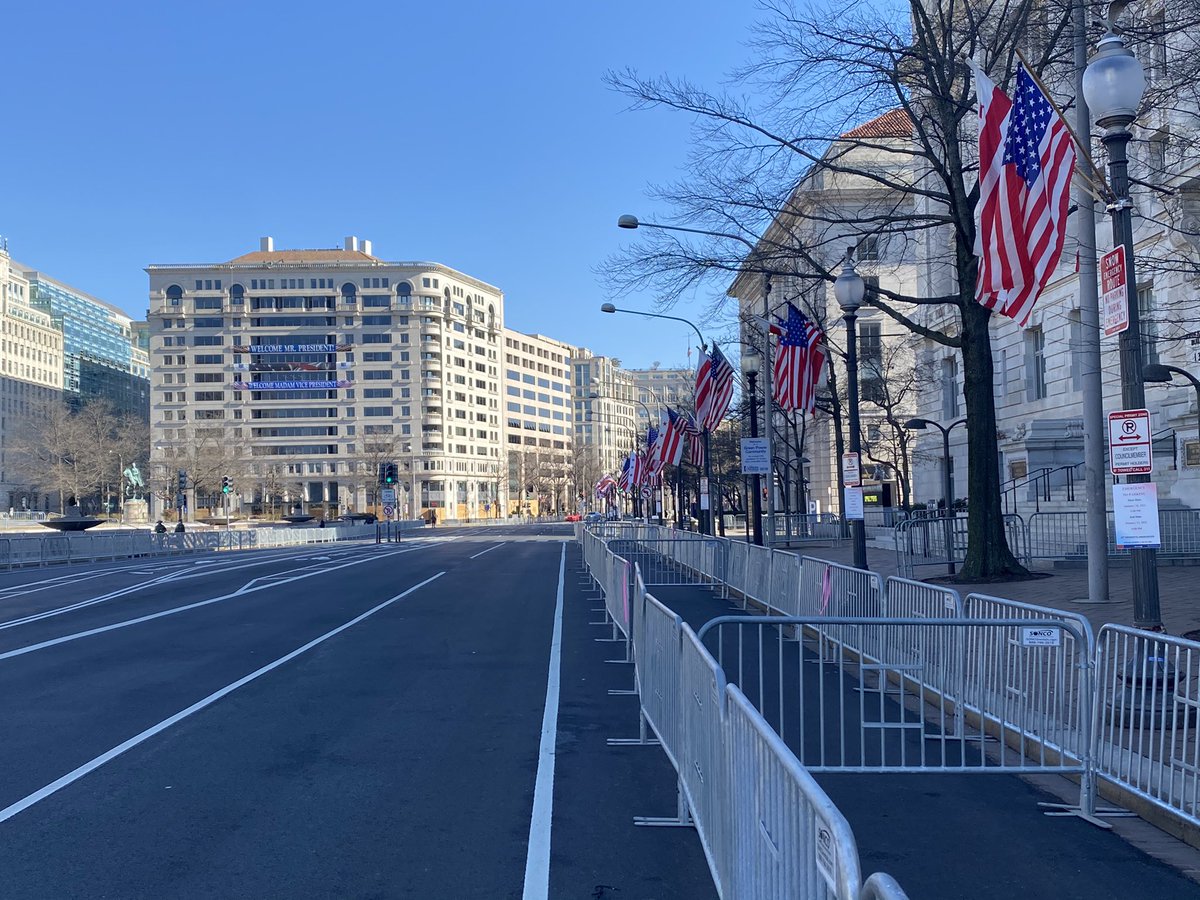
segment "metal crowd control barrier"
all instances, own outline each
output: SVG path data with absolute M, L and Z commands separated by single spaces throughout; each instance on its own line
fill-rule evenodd
M 967 548 L 967 518 L 964 514 L 949 517 L 941 516 L 930 517 L 918 516 L 899 522 L 895 528 L 895 541 L 898 573 L 907 578 L 913 578 L 918 568 L 963 563 Z M 1030 558 L 1027 543 L 1027 528 L 1020 514 L 1004 514 L 1005 531 L 1009 548 L 1018 559 L 1029 562 Z
M 862 883 L 856 844 L 848 823 L 780 738 L 736 687 L 726 685 L 724 673 L 691 628 L 647 591 L 639 566 L 633 565 L 632 623 L 636 687 L 640 700 L 638 739 L 610 740 L 611 744 L 650 744 L 646 728 L 652 729 L 678 775 L 678 804 L 675 817 L 637 819 L 641 825 L 695 825 L 719 895 L 724 898 L 763 898 L 790 897 L 811 900 L 908 900 L 892 878 L 879 874 Z M 583 535 L 585 560 L 596 558 L 594 535 Z
M 0 566 L 10 569 L 14 567 L 149 556 L 174 555 L 187 552 L 296 546 L 306 544 L 366 538 L 374 535 L 374 526 L 331 526 L 326 528 L 262 528 L 232 531 L 220 530 L 157 534 L 149 531 L 127 529 L 80 534 L 10 535 L 0 540 Z
M 692 535 L 678 535 L 671 537 L 614 538 L 608 541 L 609 550 L 639 566 L 645 584 L 649 586 L 684 585 L 721 585 L 724 572 L 724 548 L 721 539 Z
M 1091 749 L 1091 704 L 1063 702 L 1065 698 L 1089 698 L 1093 691 L 1089 635 L 1065 620 L 975 619 L 952 617 L 910 618 L 723 616 L 707 622 L 697 635 L 715 654 L 718 663 L 811 772 L 923 772 L 1056 774 L 1080 776 L 1080 805 L 1064 810 L 1097 823 Z M 787 640 L 789 630 L 802 634 L 801 642 Z M 993 749 L 984 744 L 988 735 L 1000 739 Z
M 1097 661 L 1098 698 L 1096 708 L 1096 769 L 1100 780 L 1122 786 L 1144 801 L 1194 826 L 1200 826 L 1200 733 L 1197 713 L 1200 708 L 1200 643 L 1112 624 L 1100 628 Z

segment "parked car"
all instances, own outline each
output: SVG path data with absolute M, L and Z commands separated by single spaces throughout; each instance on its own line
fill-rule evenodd
M 589 512 L 586 516 L 584 520 L 586 524 L 596 524 L 602 522 L 604 518 L 602 514 L 598 512 Z
M 582 516 L 579 514 L 570 514 L 565 517 L 564 522 L 578 522 L 582 520 Z

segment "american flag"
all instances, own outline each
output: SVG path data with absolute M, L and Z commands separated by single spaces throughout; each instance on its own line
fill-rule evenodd
M 710 354 L 701 354 L 697 370 L 695 392 L 696 421 L 704 430 L 713 431 L 724 418 L 732 398 L 734 382 L 734 369 L 715 344 Z
M 682 413 L 681 418 L 684 431 L 688 437 L 687 448 L 687 463 L 701 468 L 704 464 L 704 448 L 700 429 L 696 425 L 694 418 L 691 413 Z
M 822 341 L 823 333 L 817 324 L 807 317 L 789 301 L 787 305 L 787 317 L 778 330 L 780 338 L 772 370 L 773 399 L 780 409 L 799 410 L 810 413 L 814 412 L 817 389 L 825 366 L 826 354 Z
M 617 486 L 617 483 L 610 474 L 605 474 L 597 483 L 595 487 L 595 496 L 598 498 L 609 498 Z
M 977 246 L 980 257 L 976 287 L 976 298 L 984 305 L 1016 320 L 1023 327 L 1028 321 L 1037 298 L 1052 275 L 1061 257 L 1066 230 L 1070 183 L 1076 160 L 1075 148 L 1066 125 L 1023 64 L 1018 70 L 1013 102 L 979 69 L 975 68 L 976 89 L 980 104 L 980 217 Z

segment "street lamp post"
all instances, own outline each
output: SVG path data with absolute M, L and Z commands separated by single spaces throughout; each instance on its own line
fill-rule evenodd
M 680 317 L 616 307 L 613 303 L 603 303 L 600 310 L 606 314 L 623 313 L 680 322 L 688 325 L 695 331 L 700 342 L 700 352 L 707 352 L 707 344 L 699 328 L 691 321 Z M 704 454 L 704 473 L 705 483 L 710 485 L 710 497 L 712 481 L 711 471 L 710 434 L 708 427 L 701 426 L 701 437 Z M 700 509 L 700 525 L 702 533 L 711 535 L 716 533 L 712 525 L 713 520 L 710 500 L 710 510 Z M 634 225 L 621 225 L 621 227 L 638 227 Z M 646 418 L 650 419 L 648 409 Z
M 758 253 L 756 246 L 747 239 L 739 235 L 675 226 L 670 226 L 641 221 L 635 216 L 626 214 L 619 217 L 617 226 L 624 229 L 635 229 L 643 227 L 688 233 L 737 241 L 745 245 L 753 256 Z M 764 380 L 764 435 L 766 442 L 768 459 L 771 455 L 773 429 L 772 366 L 769 340 L 764 340 L 765 350 L 761 372 Z M 769 323 L 770 316 L 771 271 L 762 270 L 762 284 L 763 306 L 762 315 L 765 323 Z M 766 540 L 772 543 L 775 535 L 774 514 L 774 495 L 773 484 L 769 484 L 767 495 L 767 515 Z M 708 433 L 706 429 L 704 433 L 706 477 L 710 477 L 710 459 Z
M 956 571 L 953 553 L 953 515 L 952 511 L 953 497 L 953 488 L 951 472 L 950 433 L 954 427 L 966 424 L 966 419 L 960 419 L 945 427 L 931 420 L 920 418 L 912 418 L 905 423 L 905 429 L 922 430 L 930 426 L 937 428 L 942 433 L 943 447 L 943 515 L 948 574 L 954 575 Z
M 759 354 L 748 348 L 742 355 L 741 359 L 743 372 L 747 379 L 748 399 L 750 422 L 750 438 L 758 438 L 758 426 L 756 385 L 760 360 Z M 751 502 L 747 511 L 752 523 L 753 544 L 763 546 L 763 536 L 761 516 L 761 475 L 756 473 L 752 477 L 752 491 Z
M 1147 383 L 1172 383 L 1172 373 L 1181 375 L 1192 384 L 1197 396 L 1198 426 L 1200 423 L 1200 380 L 1182 368 L 1161 364 L 1154 363 L 1143 366 L 1143 381 Z
M 843 269 L 834 282 L 834 292 L 838 303 L 843 312 L 847 330 L 847 348 L 846 357 L 849 417 L 849 451 L 860 458 L 861 471 L 861 444 L 859 414 L 859 391 L 857 365 L 857 350 L 856 317 L 865 295 L 865 282 L 857 273 L 853 264 L 852 247 L 848 249 Z M 864 522 L 861 517 L 850 521 L 854 567 L 861 569 L 867 569 Z M 843 485 L 843 498 L 849 489 Z M 848 504 L 843 500 L 843 512 Z
M 1134 253 L 1132 210 L 1129 188 L 1127 147 L 1132 135 L 1129 129 L 1136 117 L 1146 85 L 1144 72 L 1139 61 L 1112 30 L 1110 29 L 1098 42 L 1098 51 L 1087 65 L 1082 81 L 1084 95 L 1098 125 L 1106 130 L 1101 140 L 1107 151 L 1113 200 L 1107 205 L 1112 219 L 1113 244 L 1124 247 L 1128 328 L 1119 337 L 1119 354 L 1123 409 L 1137 409 L 1145 407 L 1142 346 Z M 1134 605 L 1134 624 L 1139 628 L 1162 631 L 1156 552 L 1155 548 L 1133 548 L 1131 553 Z M 1150 483 L 1150 475 L 1128 475 L 1128 483 Z

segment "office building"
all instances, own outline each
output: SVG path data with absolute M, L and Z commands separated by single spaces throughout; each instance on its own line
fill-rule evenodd
M 27 266 L 22 266 L 24 277 L 28 280 L 30 305 L 47 313 L 63 334 L 63 397 L 75 407 L 99 397 L 108 400 L 118 414 L 129 414 L 147 421 L 149 414 L 148 358 L 143 352 L 135 361 L 136 341 L 131 317 L 113 305 Z
M 150 266 L 151 432 L 160 483 L 187 469 L 189 506 L 195 511 L 213 507 L 223 473 L 235 476 L 237 504 L 249 512 L 269 514 L 284 508 L 327 517 L 351 511 L 384 511 L 378 491 L 379 463 L 396 461 L 401 479 L 392 513 L 398 516 L 436 515 L 439 520 L 478 519 L 495 507 L 505 492 L 499 372 L 504 297 L 498 288 L 436 262 L 388 262 L 374 255 L 370 243 L 350 236 L 339 249 L 275 250 L 273 238 L 262 238 L 259 249 L 220 264 Z M 170 503 L 175 491 L 164 487 L 159 493 Z
M 575 435 L 582 459 L 580 481 L 590 498 L 591 486 L 605 473 L 617 475 L 630 450 L 644 440 L 644 433 L 638 431 L 634 399 L 636 394 L 634 379 L 628 371 L 621 368 L 619 359 L 596 355 L 586 348 L 580 348 L 571 361 L 572 396 L 575 409 Z
M 61 399 L 63 383 L 63 335 L 46 312 L 31 305 L 31 285 L 19 266 L 13 263 L 6 249 L 0 249 L 0 404 L 0 508 L 13 511 L 50 509 L 53 502 L 39 473 L 31 470 L 32 460 L 21 448 L 30 443 L 32 433 L 49 404 Z
M 578 350 L 570 345 L 538 334 L 525 334 L 505 328 L 504 333 L 505 444 L 508 479 L 508 513 L 529 515 L 560 514 L 576 511 L 579 492 L 576 475 L 572 410 L 571 361 Z
M 672 368 L 661 368 L 656 364 L 647 369 L 631 369 L 627 370 L 633 381 L 637 400 L 634 411 L 638 430 L 644 434 L 650 422 L 647 412 L 654 417 L 655 426 L 660 421 L 662 408 L 665 404 L 677 410 L 690 411 L 694 408 L 694 394 L 695 376 L 694 369 Z

